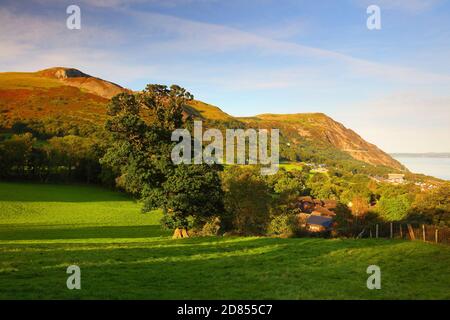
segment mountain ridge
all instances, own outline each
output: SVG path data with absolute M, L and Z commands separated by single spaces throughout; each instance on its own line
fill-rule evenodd
M 12 122 L 23 119 L 36 119 L 52 117 L 70 117 L 75 121 L 91 121 L 95 123 L 101 123 L 106 118 L 106 106 L 110 98 L 119 93 L 132 91 L 109 81 L 94 77 L 74 68 L 55 67 L 34 72 L 14 72 L 0 73 L 0 116 L 6 118 L 5 123 Z M 319 144 L 324 148 L 333 148 L 349 155 L 354 159 L 377 166 L 384 166 L 399 170 L 406 170 L 399 162 L 373 144 L 366 141 L 356 133 L 323 113 L 267 114 L 262 114 L 251 117 L 235 117 L 226 113 L 218 107 L 193 99 L 185 109 L 185 114 L 194 118 L 222 124 L 226 127 L 232 124 L 241 124 L 253 128 L 279 128 L 284 143 L 288 144 L 290 148 L 301 149 L 304 144 Z

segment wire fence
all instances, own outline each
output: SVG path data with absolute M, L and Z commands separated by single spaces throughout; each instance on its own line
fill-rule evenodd
M 450 245 L 450 228 L 431 225 L 407 223 L 399 223 L 393 222 L 391 223 L 381 223 L 365 226 L 361 226 L 358 231 L 357 237 L 362 238 L 384 238 L 412 240 L 418 240 L 426 242 L 445 244 Z

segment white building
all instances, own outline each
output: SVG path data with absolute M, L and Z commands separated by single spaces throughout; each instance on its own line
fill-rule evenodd
M 400 174 L 392 173 L 390 174 L 388 174 L 388 179 L 386 180 L 390 183 L 397 184 L 402 184 L 405 182 L 404 178 L 404 174 Z

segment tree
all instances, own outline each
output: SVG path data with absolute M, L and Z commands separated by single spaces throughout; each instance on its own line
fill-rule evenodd
M 72 135 L 61 137 L 54 137 L 48 140 L 48 144 L 46 148 L 49 160 L 49 166 L 53 167 L 54 174 L 58 175 L 63 175 L 67 181 L 71 181 L 76 180 L 80 181 L 91 182 L 100 171 L 99 161 L 100 153 L 98 149 L 98 141 L 93 138 L 85 138 Z
M 276 174 L 267 176 L 267 183 L 271 190 L 273 201 L 272 209 L 272 214 L 276 215 L 284 213 L 296 213 L 297 206 L 296 205 L 298 196 L 303 195 L 307 193 L 305 182 L 306 178 L 305 174 L 300 170 L 286 171 L 285 169 L 281 168 Z
M 356 196 L 351 200 L 352 204 L 351 208 L 352 214 L 355 218 L 356 224 L 359 218 L 359 220 L 360 220 L 364 218 L 364 217 L 367 213 L 369 209 L 369 205 L 367 199 L 364 197 L 360 196 Z
M 31 133 L 23 133 L 25 134 L 13 135 L 10 139 L 5 141 L 1 143 L 0 151 L 2 151 L 0 154 L 0 166 L 2 170 L 2 176 L 12 176 L 17 175 L 21 177 L 24 177 L 29 166 L 34 142 L 35 144 L 35 139 Z
M 320 199 L 337 199 L 337 193 L 336 186 L 327 174 L 319 173 L 314 173 L 307 182 L 307 186 L 310 188 L 310 192 L 313 197 Z
M 226 228 L 234 230 L 241 234 L 264 234 L 269 220 L 269 211 L 271 202 L 270 191 L 264 179 L 260 174 L 257 168 L 242 167 L 238 166 L 234 166 L 226 170 L 222 176 L 225 195 L 224 201 L 226 213 L 224 224 Z
M 102 159 L 102 163 L 116 171 L 119 176 L 118 184 L 126 190 L 150 202 L 157 193 L 154 189 L 162 188 L 162 184 L 166 179 L 169 171 L 174 169 L 170 157 L 170 151 L 172 147 L 171 134 L 174 129 L 181 128 L 183 124 L 182 117 L 183 106 L 192 96 L 183 89 L 173 85 L 169 90 L 166 86 L 156 85 L 148 85 L 145 90 L 138 94 L 122 93 L 112 98 L 108 108 L 108 115 L 110 116 L 105 125 L 107 131 L 111 132 L 113 143 Z
M 383 196 L 380 200 L 377 205 L 377 210 L 380 216 L 386 221 L 400 221 L 405 219 L 408 215 L 409 211 L 411 207 L 411 202 L 410 198 L 408 194 L 404 194 L 391 197 Z
M 413 205 L 412 211 L 409 217 L 410 219 L 421 220 L 428 223 L 432 223 L 437 225 L 450 226 L 450 183 L 446 183 L 431 191 L 418 194 L 417 195 Z
M 183 122 L 183 111 L 186 103 L 194 97 L 183 88 L 174 85 L 169 88 L 161 85 L 148 85 L 145 90 L 137 94 L 123 93 L 113 97 L 108 107 L 108 113 L 110 117 L 105 124 L 106 130 L 112 134 L 112 145 L 100 161 L 118 175 L 117 184 L 144 201 L 143 212 L 158 208 L 163 208 L 165 216 L 162 222 L 175 228 L 174 236 L 187 235 L 188 221 L 188 216 L 199 217 L 219 214 L 221 207 L 221 194 L 218 173 L 220 166 L 198 165 L 173 165 L 171 158 L 171 150 L 175 144 L 170 140 L 173 130 L 182 128 L 187 124 Z

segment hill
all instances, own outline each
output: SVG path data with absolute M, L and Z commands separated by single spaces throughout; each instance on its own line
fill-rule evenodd
M 19 122 L 35 121 L 42 121 L 51 122 L 57 132 L 59 125 L 67 127 L 73 130 L 80 126 L 98 126 L 103 124 L 106 116 L 106 106 L 110 98 L 118 93 L 131 91 L 111 82 L 88 75 L 76 69 L 57 67 L 34 72 L 14 72 L 0 73 L 0 126 L 9 129 Z M 400 163 L 374 145 L 367 142 L 354 132 L 324 114 L 316 113 L 289 114 L 287 115 L 265 114 L 247 118 L 236 118 L 224 112 L 218 107 L 200 101 L 194 100 L 185 109 L 185 114 L 195 118 L 205 120 L 211 125 L 219 126 L 223 128 L 247 127 L 256 128 L 279 128 L 282 138 L 282 154 L 289 160 L 288 154 L 295 154 L 290 158 L 303 160 L 313 158 L 317 160 L 332 158 L 337 161 L 344 160 L 355 160 L 376 166 L 381 166 L 399 170 L 405 169 Z M 314 158 L 318 153 L 320 157 Z
M 352 130 L 322 113 L 302 113 L 300 114 L 287 114 L 283 115 L 277 114 L 264 114 L 249 118 L 240 118 L 240 120 L 246 123 L 251 127 L 270 128 L 280 128 L 280 131 L 284 134 L 291 145 L 300 145 L 302 141 L 315 141 L 331 148 L 335 148 L 348 154 L 355 159 L 374 165 L 378 165 L 385 166 L 397 169 L 403 169 L 403 166 L 397 161 L 374 145 L 367 142 Z

